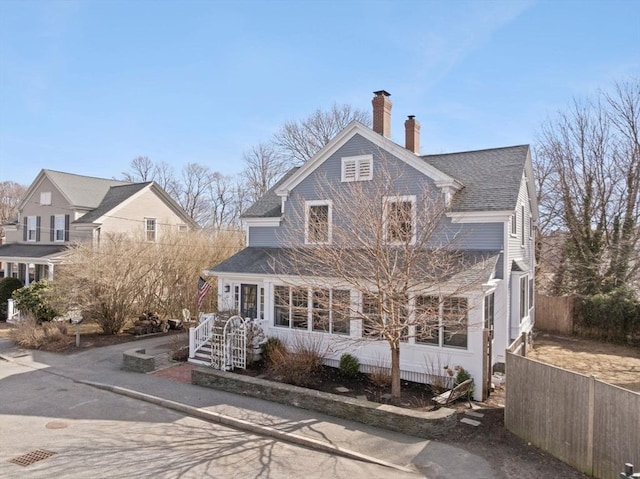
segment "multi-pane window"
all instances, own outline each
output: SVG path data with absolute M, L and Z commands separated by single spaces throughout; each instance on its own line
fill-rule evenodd
M 274 326 L 289 326 L 290 310 L 290 291 L 289 287 L 283 286 L 274 286 Z
M 342 169 L 341 182 L 347 182 L 371 180 L 373 175 L 372 155 L 362 155 L 360 156 L 348 157 L 342 158 Z
M 494 309 L 495 305 L 494 298 L 494 293 L 491 293 L 484 297 L 484 328 L 489 330 L 489 336 L 492 340 L 494 336 Z
M 533 308 L 534 300 L 534 282 L 533 278 L 529 278 L 529 309 Z
M 439 319 L 440 315 L 439 308 L 440 302 L 438 296 L 417 296 L 415 299 L 415 341 L 421 343 L 440 345 L 440 323 Z
M 363 326 L 363 336 L 374 336 L 379 334 L 379 325 L 382 320 L 382 308 L 378 296 L 371 294 L 364 293 L 362 301 Z
M 331 332 L 337 334 L 349 334 L 350 330 L 350 290 L 331 290 Z
M 450 298 L 445 298 L 443 302 L 443 311 L 442 315 L 443 321 L 443 345 L 446 346 L 463 348 L 467 348 L 467 333 L 468 313 L 467 298 L 452 297 Z
M 306 242 L 320 244 L 330 242 L 330 229 L 331 217 L 330 206 L 327 202 L 321 203 L 307 202 L 306 219 Z
M 340 334 L 348 334 L 350 317 L 350 292 L 346 290 L 312 289 L 310 297 L 308 288 L 300 288 L 284 286 L 274 286 L 274 325 L 302 329 L 308 329 L 310 317 L 312 331 Z
M 146 240 L 150 242 L 155 242 L 157 234 L 157 224 L 155 218 L 146 218 L 145 221 Z
M 511 235 L 516 236 L 517 234 L 517 214 L 514 212 L 511 216 Z
M 65 215 L 55 215 L 54 226 L 54 240 L 58 242 L 65 240 Z
M 37 217 L 35 216 L 31 216 L 27 217 L 27 241 L 34 242 L 36 241 L 37 237 Z
M 435 296 L 417 296 L 415 300 L 415 316 L 416 342 L 422 344 L 432 344 L 437 346 L 467 348 L 468 310 L 467 298 L 455 297 L 442 298 Z
M 52 201 L 51 200 L 52 197 L 51 192 L 41 192 L 40 195 L 40 204 L 43 205 L 51 205 Z
M 413 197 L 399 197 L 397 198 L 386 198 L 385 203 L 386 214 L 385 217 L 385 237 L 387 242 L 392 243 L 413 243 L 415 240 L 415 229 L 416 215 Z

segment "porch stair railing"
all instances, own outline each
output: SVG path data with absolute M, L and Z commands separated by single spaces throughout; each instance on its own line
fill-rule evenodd
M 214 330 L 214 326 L 216 319 L 215 314 L 203 314 L 199 325 L 189 329 L 189 362 L 209 366 L 212 364 L 211 344 L 211 340 Z

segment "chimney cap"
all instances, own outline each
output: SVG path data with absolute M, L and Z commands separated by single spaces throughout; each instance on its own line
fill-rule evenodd
M 373 91 L 374 95 L 379 96 L 390 96 L 390 93 L 384 90 L 380 90 L 378 91 Z
M 408 115 L 408 119 L 412 120 L 415 119 L 415 115 Z

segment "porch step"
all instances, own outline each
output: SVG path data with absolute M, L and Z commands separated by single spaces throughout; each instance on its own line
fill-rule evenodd
M 211 365 L 210 361 L 205 361 L 194 358 L 188 358 L 188 362 L 194 364 L 202 365 L 205 366 L 209 366 Z

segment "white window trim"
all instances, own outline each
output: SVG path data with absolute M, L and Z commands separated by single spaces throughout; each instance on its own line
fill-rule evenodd
M 350 182 L 371 180 L 373 177 L 373 155 L 370 154 L 366 155 L 361 155 L 341 158 L 341 182 Z M 353 163 L 355 168 L 355 176 L 352 178 L 346 176 L 346 166 L 351 163 Z M 369 163 L 369 172 L 366 176 L 361 174 L 361 166 L 366 163 Z
M 305 244 L 331 244 L 332 240 L 332 218 L 333 202 L 330 200 L 309 200 L 305 202 Z M 328 206 L 328 240 L 325 242 L 311 242 L 309 238 L 309 220 L 310 216 L 309 213 L 312 206 Z
M 393 245 L 400 245 L 405 243 L 403 242 L 391 242 L 387 236 L 388 234 L 388 224 L 389 204 L 395 203 L 410 202 L 412 206 L 411 216 L 412 226 L 412 236 L 409 244 L 414 245 L 417 239 L 417 214 L 416 207 L 417 199 L 415 195 L 407 195 L 405 196 L 391 196 L 383 197 L 384 216 L 383 219 L 383 237 L 386 244 Z
M 518 232 L 517 225 L 517 208 L 516 211 L 511 214 L 510 221 L 511 221 L 510 228 L 510 236 L 513 237 L 517 237 L 517 230 Z M 515 234 L 514 232 L 515 229 Z
M 522 204 L 520 209 L 521 211 L 521 233 L 520 244 L 522 248 L 525 248 L 525 237 L 526 239 L 525 230 L 526 226 L 525 219 L 526 212 L 525 211 L 525 206 L 526 205 Z
M 145 229 L 144 227 L 145 235 L 145 241 L 152 242 L 157 242 L 158 225 L 157 218 L 149 217 L 145 217 L 144 223 Z M 153 219 L 154 223 L 154 231 L 153 229 L 154 236 L 152 240 L 148 239 L 148 234 L 150 230 L 148 228 L 148 221 Z
M 55 215 L 54 224 L 54 242 L 64 242 L 65 240 L 65 225 L 66 227 L 65 215 Z M 58 239 L 58 231 L 62 230 L 62 239 Z M 61 220 L 61 224 L 62 228 L 58 228 L 58 221 Z
M 27 242 L 36 242 L 37 238 L 37 217 L 35 216 L 27 216 Z M 34 233 L 33 238 L 30 238 L 30 234 L 29 234 L 32 230 Z

